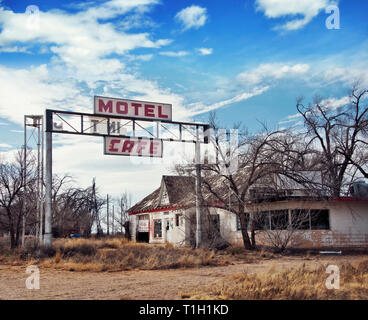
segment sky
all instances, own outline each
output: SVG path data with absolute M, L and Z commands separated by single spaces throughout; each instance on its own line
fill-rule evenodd
M 249 0 L 173 1 L 168 0 L 26 1 L 4 1 L 0 2 L 0 159 L 10 159 L 23 144 L 23 115 L 44 114 L 45 108 L 93 113 L 93 96 L 98 95 L 172 104 L 173 120 L 207 122 L 210 111 L 215 111 L 222 127 L 230 127 L 239 121 L 252 132 L 259 132 L 262 122 L 272 129 L 299 126 L 301 118 L 296 115 L 296 99 L 302 95 L 308 103 L 316 94 L 336 105 L 344 103 L 350 87 L 357 81 L 363 86 L 368 87 L 368 1 L 364 0 Z M 75 185 L 87 187 L 95 176 L 101 193 L 115 196 L 126 190 L 136 202 L 158 187 L 162 174 L 169 174 L 174 162 L 183 159 L 183 154 L 189 157 L 195 146 L 164 142 L 164 159 L 139 159 L 103 155 L 103 142 L 101 137 L 53 134 L 53 171 L 58 174 L 68 173 L 73 176 Z M 29 141 L 30 146 L 35 143 L 32 136 Z

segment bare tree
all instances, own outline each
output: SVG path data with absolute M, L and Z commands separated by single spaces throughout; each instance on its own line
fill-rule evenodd
M 297 100 L 297 109 L 303 118 L 305 126 L 307 130 L 306 137 L 309 146 L 315 149 L 320 161 L 320 167 L 324 174 L 325 179 L 324 184 L 328 189 L 331 196 L 339 197 L 349 183 L 353 182 L 356 176 L 354 168 L 358 169 L 363 176 L 368 177 L 367 166 L 367 154 L 366 149 L 367 145 L 368 121 L 368 105 L 363 105 L 368 92 L 367 90 L 359 90 L 357 86 L 354 86 L 349 96 L 349 102 L 341 106 L 334 106 L 331 100 L 324 100 L 320 97 L 315 97 L 314 103 L 306 106 L 302 104 L 302 97 Z
M 118 225 L 117 226 L 118 231 L 119 230 L 121 234 L 125 234 L 129 239 L 129 219 L 128 210 L 131 206 L 132 200 L 131 194 L 127 193 L 128 192 L 123 192 L 113 201 L 117 204 L 116 209 L 117 207 L 117 212 L 115 213 L 114 220 L 114 224 Z
M 25 180 L 24 174 L 23 155 L 24 149 L 17 152 L 16 158 L 13 162 L 5 161 L 1 161 L 0 166 L 0 207 L 3 208 L 3 212 L 5 216 L 1 221 L 6 225 L 5 227 L 8 231 L 10 235 L 10 244 L 12 249 L 16 248 L 19 244 L 20 235 L 22 228 L 22 222 L 32 210 L 31 204 L 26 207 L 23 206 L 24 202 L 26 188 L 24 181 L 27 180 L 27 186 L 31 187 L 35 181 L 34 159 L 29 150 L 29 156 L 27 156 L 27 176 Z

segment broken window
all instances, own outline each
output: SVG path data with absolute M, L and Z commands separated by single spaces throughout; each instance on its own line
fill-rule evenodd
M 157 238 L 161 238 L 162 236 L 162 221 L 161 219 L 158 219 L 154 220 L 154 237 Z

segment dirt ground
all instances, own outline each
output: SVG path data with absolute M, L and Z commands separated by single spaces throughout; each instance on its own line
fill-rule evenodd
M 256 273 L 268 271 L 271 267 L 276 271 L 281 269 L 297 267 L 305 263 L 307 267 L 313 268 L 321 264 L 339 264 L 358 261 L 368 258 L 368 256 L 354 255 L 350 256 L 316 256 L 309 258 L 296 256 L 282 257 L 270 260 L 263 260 L 253 263 L 245 263 L 241 261 L 237 261 L 230 265 L 211 267 L 204 267 L 193 269 L 154 270 L 144 271 L 139 270 L 115 272 L 79 272 L 65 271 L 46 268 L 40 268 L 40 290 L 26 290 L 25 281 L 29 274 L 25 273 L 26 266 L 18 266 L 0 265 L 0 299 L 12 300 L 21 299 L 30 299 L 39 300 L 48 299 L 53 300 L 62 299 L 79 300 L 90 299 L 117 300 L 139 299 L 148 300 L 152 299 L 165 300 L 172 300 L 181 299 L 183 294 L 218 281 L 226 281 L 229 276 L 238 273 Z

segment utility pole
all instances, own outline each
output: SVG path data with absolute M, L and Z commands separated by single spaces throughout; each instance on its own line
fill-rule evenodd
M 26 174 L 27 162 L 26 164 L 27 159 L 26 155 L 27 151 L 27 117 L 25 114 L 24 119 L 24 153 L 23 158 L 24 156 L 23 169 L 23 208 L 22 213 L 23 211 L 22 222 L 22 233 L 21 244 L 23 248 L 25 244 L 25 223 L 26 209 L 27 211 L 26 204 L 27 190 L 26 185 L 27 183 L 26 178 Z
M 114 205 L 113 203 L 112 212 L 112 233 L 114 236 L 115 230 L 114 221 L 115 223 L 114 218 Z
M 200 248 L 201 238 L 201 175 L 200 154 L 200 150 L 199 129 L 197 125 L 196 129 L 196 133 L 195 154 L 195 161 L 196 175 L 195 186 L 196 192 L 195 196 L 196 210 L 196 248 Z
M 107 193 L 107 235 L 109 235 L 109 196 Z

